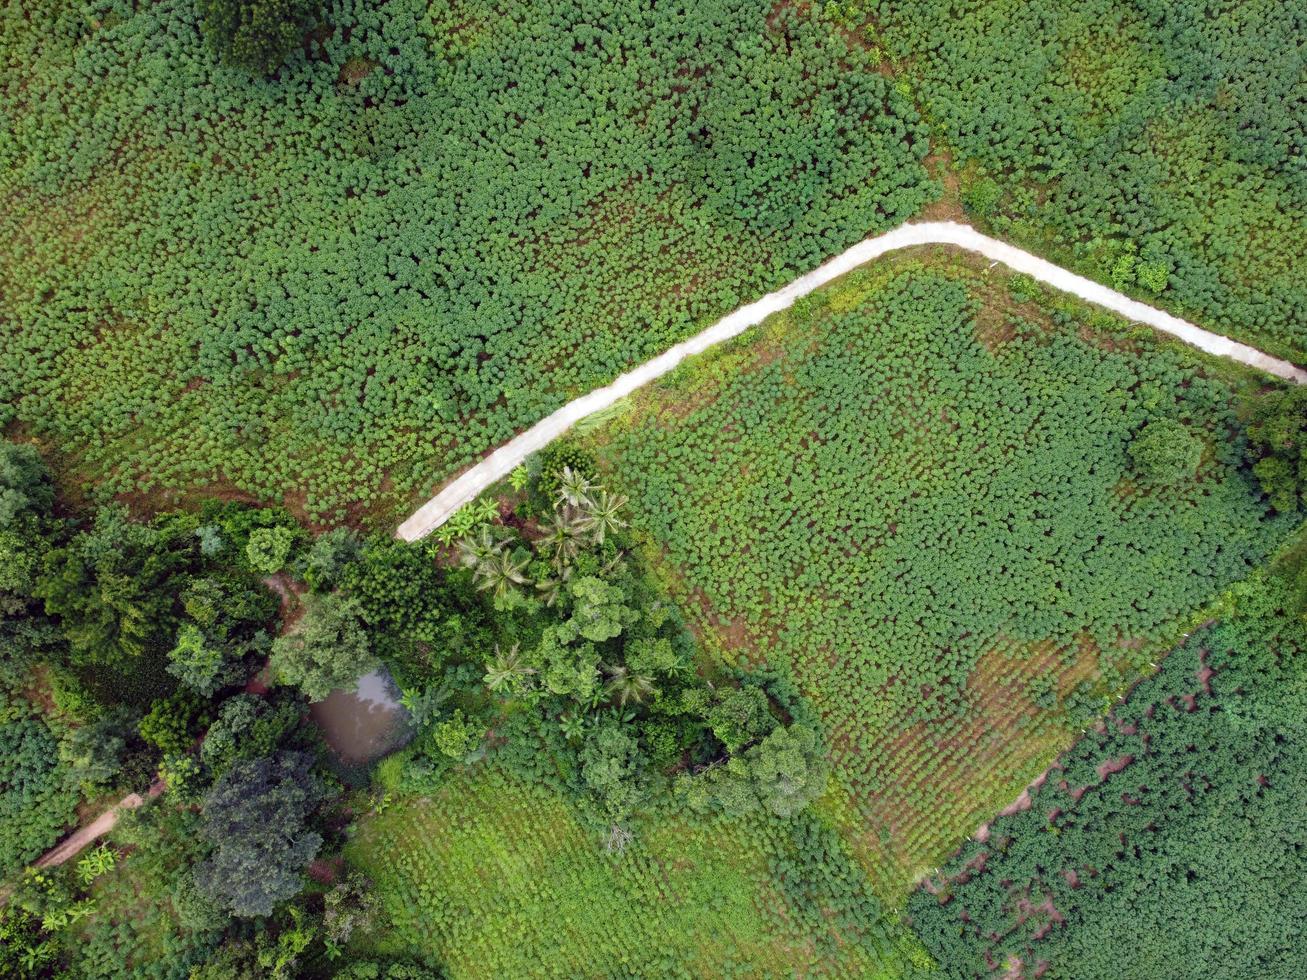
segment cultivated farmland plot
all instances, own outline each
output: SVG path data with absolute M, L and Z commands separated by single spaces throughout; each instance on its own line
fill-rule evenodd
M 627 488 L 651 549 L 705 634 L 727 658 L 789 668 L 825 716 L 844 794 L 847 828 L 884 898 L 894 901 L 984 819 L 1010 801 L 1224 586 L 1250 572 L 1289 526 L 1270 514 L 1244 464 L 1235 393 L 1209 361 L 1075 305 L 1050 301 L 1020 277 L 992 279 L 965 262 L 938 255 L 925 261 L 898 260 L 861 272 L 772 321 L 757 340 L 704 358 L 636 400 L 626 417 L 588 436 L 616 480 Z M 1203 444 L 1194 474 L 1174 483 L 1152 482 L 1133 465 L 1129 447 L 1145 424 L 1174 419 Z

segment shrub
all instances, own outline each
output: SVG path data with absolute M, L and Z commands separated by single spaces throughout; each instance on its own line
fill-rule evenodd
M 1203 442 L 1182 424 L 1172 419 L 1157 419 L 1147 423 L 1132 440 L 1129 449 L 1131 459 L 1138 473 L 1145 482 L 1166 486 L 1175 485 L 1193 478 L 1202 458 Z
M 255 528 L 251 533 L 246 548 L 246 558 L 251 568 L 257 573 L 272 575 L 284 568 L 296 536 L 291 529 L 284 526 Z
M 207 703 L 193 692 L 181 690 L 166 698 L 156 701 L 138 724 L 138 733 L 144 741 L 156 747 L 165 754 L 180 754 L 188 751 L 196 736 L 209 724 L 209 713 Z

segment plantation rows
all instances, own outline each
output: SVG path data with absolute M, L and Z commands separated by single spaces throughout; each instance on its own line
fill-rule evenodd
M 4 114 L 0 116 L 0 425 L 16 418 L 64 454 L 67 474 L 105 494 L 140 490 L 165 503 L 173 491 L 215 484 L 231 494 L 283 500 L 311 519 L 360 518 L 413 496 L 562 403 L 866 235 L 909 218 L 931 194 L 922 164 L 927 136 L 909 97 L 879 73 L 870 55 L 820 14 L 753 0 L 717 0 L 680 7 L 619 0 L 499 4 L 342 0 L 326 5 L 310 59 L 298 53 L 270 80 L 222 67 L 201 41 L 193 0 L 105 3 L 48 4 L 0 13 Z
M 1263 558 L 1287 524 L 1270 516 L 1242 463 L 1242 441 L 1227 387 L 1201 374 L 1189 355 L 1137 341 L 1138 353 L 1104 351 L 1078 336 L 1079 325 L 1009 319 L 1003 340 L 978 341 L 968 277 L 900 262 L 874 275 L 862 274 L 769 326 L 755 349 L 724 352 L 648 394 L 629 418 L 593 439 L 656 545 L 725 651 L 789 668 L 825 717 L 841 783 L 866 810 L 868 847 L 894 863 L 880 874 L 882 894 L 893 895 L 987 813 L 1010 801 L 1046 758 L 1175 633 L 1175 624 Z M 1157 482 L 1132 462 L 1129 448 L 1146 422 L 1173 419 L 1202 446 L 1195 473 L 1173 484 Z
M 1037 776 L 1052 756 L 1067 745 L 1079 728 L 1077 722 L 1102 702 L 1083 697 L 1084 684 L 1098 677 L 1098 661 L 1091 646 L 1059 651 L 1046 644 L 1033 648 L 1014 645 L 1002 646 L 982 656 L 968 684 L 971 701 L 962 715 L 930 723 L 912 721 L 904 710 L 893 711 L 880 723 L 883 731 L 901 734 L 869 758 L 865 750 L 855 749 L 862 721 L 842 714 L 832 735 L 836 765 L 843 770 L 861 771 L 860 785 L 875 788 L 851 794 L 851 802 L 861 819 L 849 828 L 857 848 L 880 893 L 898 900 L 906 893 L 907 886 L 985 820 L 1012 801 L 1017 789 Z M 1081 691 L 1082 701 L 1072 720 L 1066 709 L 1066 700 Z
M 363 822 L 359 837 L 346 849 L 349 860 L 375 880 L 391 925 L 382 952 L 440 956 L 451 976 L 660 976 L 853 975 L 899 975 L 909 947 L 877 924 L 881 909 L 829 830 L 806 818 L 795 823 L 653 816 L 637 825 L 635 841 L 621 854 L 606 854 L 557 794 L 492 771 L 454 778 L 431 799 L 404 799 Z
M 1032 0 L 922 0 L 910 3 L 849 3 L 848 8 L 875 14 L 878 40 L 911 77 L 935 133 L 963 167 L 962 198 L 972 218 L 987 220 L 997 234 L 1049 253 L 1089 275 L 1268 349 L 1302 357 L 1307 351 L 1307 264 L 1300 246 L 1307 195 L 1304 142 L 1307 131 L 1307 55 L 1300 41 L 1307 32 L 1307 3 L 1222 0 Z
M 1301 588 L 1274 578 L 1239 588 L 1232 617 L 1192 636 L 1103 723 L 1067 753 L 1031 797 L 1030 809 L 994 821 L 987 841 L 971 841 L 912 899 L 913 922 L 948 976 L 973 977 L 1014 969 L 1023 975 L 1098 977 L 1215 976 L 1294 977 L 1304 972 L 1307 866 L 1302 843 L 1307 832 L 1307 741 L 1303 731 L 1307 637 L 1300 614 Z

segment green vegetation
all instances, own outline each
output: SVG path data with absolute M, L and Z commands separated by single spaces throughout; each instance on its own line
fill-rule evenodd
M 1168 417 L 1149 421 L 1139 432 L 1129 446 L 1130 457 L 1144 484 L 1177 485 L 1193 479 L 1201 461 L 1204 443 L 1181 423 Z
M 1112 332 L 1112 322 L 1069 304 L 1049 308 L 1027 303 L 1008 317 L 978 301 L 992 285 L 969 267 L 901 260 L 861 273 L 770 323 L 755 341 L 705 358 L 639 400 L 627 418 L 590 437 L 602 466 L 632 495 L 633 525 L 649 529 L 658 563 L 724 656 L 789 670 L 826 722 L 837 776 L 850 798 L 849 831 L 884 895 L 894 900 L 963 836 L 1013 797 L 1214 594 L 1258 563 L 1288 526 L 1268 514 L 1244 463 L 1234 395 L 1187 351 Z M 1136 478 L 1135 467 L 1158 456 L 1170 467 L 1167 484 Z M 1162 435 L 1161 451 L 1139 451 Z M 1169 463 L 1176 442 L 1183 466 Z
M 866 235 L 908 219 L 932 193 L 922 165 L 927 135 L 909 98 L 878 72 L 871 56 L 814 8 L 776 7 L 768 0 L 714 0 L 684 9 L 614 0 L 608 3 L 342 0 L 325 7 L 309 45 L 289 56 L 274 82 L 224 67 L 204 45 L 193 0 L 8 8 L 1 14 L 0 247 L 0 425 L 17 418 L 53 447 L 68 479 L 102 496 L 138 490 L 159 506 L 196 487 L 285 502 L 313 520 L 361 519 L 411 498 L 562 403 Z M 205 0 L 204 9 L 290 11 L 301 3 Z
M 545 976 L 660 976 L 673 977 L 786 975 L 878 977 L 902 975 L 914 946 L 884 918 L 862 875 L 833 832 L 806 814 L 793 822 L 762 818 L 696 817 L 663 809 L 641 821 L 622 854 L 607 854 L 567 802 L 549 789 L 490 769 L 449 780 L 431 799 L 405 798 L 364 819 L 346 856 L 375 880 L 389 929 L 371 941 L 378 951 L 437 961 L 454 977 Z
M 637 3 L 565 0 L 13 0 L 0 7 L 0 867 L 0 974 L 22 978 L 433 980 L 445 976 L 974 976 L 1296 976 L 1303 971 L 1307 561 L 1301 539 L 1260 571 L 1307 501 L 1307 387 L 1288 390 L 939 248 L 863 269 L 550 446 L 415 546 L 368 530 L 515 431 L 864 236 L 919 214 L 973 219 L 1092 277 L 1288 356 L 1307 354 L 1304 1 L 1030 0 Z M 149 798 L 106 839 L 60 867 L 21 870 L 80 818 L 150 786 Z M 1183 637 L 1188 641 L 1072 749 L 1067 748 Z M 395 681 L 400 704 L 373 701 L 372 683 Z M 1049 778 L 1010 802 L 1062 752 Z M 984 822 L 944 872 L 934 868 Z
M 1237 976 L 1290 977 L 1301 973 L 1307 916 L 1307 859 L 1301 844 L 1307 834 L 1307 626 L 1283 610 L 1298 601 L 1285 580 L 1273 578 L 1236 589 L 1233 611 L 1217 625 L 1194 634 L 1103 723 L 1060 759 L 1024 811 L 995 820 L 985 841 L 972 840 L 911 902 L 914 925 L 949 977 L 987 976 L 993 964 L 1019 963 L 1026 969 L 1084 978 Z
M 1250 425 L 1248 435 L 1255 452 L 1254 470 L 1264 491 L 1277 509 L 1289 513 L 1297 513 L 1307 500 L 1307 389 L 1301 387 L 1273 394 L 1260 402 Z
M 190 865 L 206 856 L 207 845 L 199 832 L 199 816 L 189 809 L 159 806 L 129 816 L 115 830 L 111 839 L 114 848 L 132 849 L 86 890 L 94 910 L 69 930 L 64 944 L 73 976 L 89 978 L 114 978 L 126 975 L 153 978 L 186 977 L 190 969 L 208 960 L 221 937 L 229 917 L 197 893 Z
M 334 594 L 313 597 L 307 605 L 303 616 L 292 629 L 273 643 L 271 664 L 281 682 L 296 685 L 310 701 L 322 700 L 333 690 L 351 688 L 358 677 L 376 667 L 378 662 L 371 652 L 367 634 L 360 619 L 357 604 Z
M 303 39 L 313 18 L 313 4 L 307 0 L 200 0 L 197 4 L 203 32 L 213 48 L 230 64 L 256 72 L 266 74 L 276 69 Z
M 277 905 L 297 895 L 304 885 L 303 869 L 317 853 L 323 838 L 306 827 L 306 820 L 323 798 L 322 786 L 309 774 L 309 759 L 290 751 L 239 764 L 219 779 L 204 798 L 202 832 L 214 853 L 196 868 L 195 881 L 201 892 L 214 902 L 243 917 L 269 916 Z
M 0 873 L 8 873 L 37 857 L 56 840 L 63 829 L 71 822 L 79 796 L 76 779 L 59 758 L 58 743 L 46 724 L 21 706 L 0 700 Z
M 1300 40 L 1307 28 L 1307 5 L 1302 2 L 1246 2 L 1194 0 L 1031 0 L 922 0 L 910 3 L 854 3 L 849 8 L 875 16 L 874 36 L 912 81 L 937 139 L 952 153 L 962 179 L 962 199 L 973 218 L 987 223 L 996 233 L 1073 265 L 1092 277 L 1268 349 L 1303 356 L 1307 351 L 1307 265 L 1300 245 L 1307 195 L 1302 136 L 1307 130 L 1307 82 Z

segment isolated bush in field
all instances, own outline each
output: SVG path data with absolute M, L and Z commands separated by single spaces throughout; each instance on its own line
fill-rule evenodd
M 304 614 L 289 633 L 277 638 L 273 643 L 271 664 L 279 681 L 296 686 L 312 701 L 321 701 L 335 689 L 353 689 L 357 678 L 378 666 L 379 661 L 372 651 L 368 634 L 360 618 L 359 603 L 335 593 L 306 597 Z
M 203 798 L 201 831 L 214 849 L 213 854 L 195 869 L 196 884 L 205 895 L 239 917 L 269 916 L 276 906 L 298 894 L 305 882 L 304 870 L 321 846 L 321 836 L 307 828 L 307 822 L 324 795 L 319 781 L 310 773 L 311 757 L 297 752 L 284 752 L 242 763 L 221 778 Z
M 1132 440 L 1129 450 L 1135 469 L 1146 482 L 1161 485 L 1174 485 L 1193 478 L 1202 457 L 1204 443 L 1184 425 L 1172 419 L 1157 419 L 1146 424 Z
M 202 29 L 209 43 L 226 62 L 259 74 L 269 74 L 277 68 L 300 42 L 312 22 L 316 4 L 310 0 L 198 0 L 197 8 L 202 20 Z
M 247 562 L 255 572 L 269 575 L 277 573 L 284 568 L 294 541 L 294 533 L 290 528 L 283 526 L 258 528 L 251 532 L 246 549 Z

